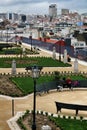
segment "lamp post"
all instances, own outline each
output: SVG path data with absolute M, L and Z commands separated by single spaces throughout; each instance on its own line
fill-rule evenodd
M 59 61 L 61 61 L 61 46 L 62 40 L 59 40 Z
M 64 41 L 62 37 L 58 42 L 59 44 L 59 61 L 61 61 L 62 48 L 62 46 L 64 43 Z
M 29 39 L 30 37 L 31 47 L 31 52 L 32 50 L 32 32 L 30 32 L 30 36 Z
M 34 83 L 34 91 L 33 104 L 33 117 L 32 130 L 36 130 L 36 119 L 35 115 L 36 107 L 36 79 L 39 77 L 40 73 L 40 72 L 42 68 L 41 66 L 37 66 L 35 65 L 31 67 L 30 66 L 25 68 L 27 69 L 25 70 L 30 70 L 31 71 L 31 75 L 33 79 Z
M 75 56 L 74 67 L 74 72 L 77 73 L 78 73 L 78 61 L 77 56 L 78 58 L 78 53 L 76 49 L 75 50 L 75 54 L 74 52 Z
M 12 99 L 12 116 L 14 116 L 14 99 Z
M 6 30 L 7 28 L 7 36 L 6 41 L 8 44 L 8 33 L 9 27 L 7 26 Z

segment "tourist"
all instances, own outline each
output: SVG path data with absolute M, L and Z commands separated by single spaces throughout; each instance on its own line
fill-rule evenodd
M 69 76 L 66 80 L 66 84 L 69 89 L 72 89 L 72 81 L 70 77 Z
M 79 81 L 77 80 L 76 79 L 73 83 L 73 87 L 77 87 L 79 85 Z
M 71 62 L 71 59 L 69 55 L 67 55 L 67 61 L 70 62 Z
M 66 78 L 64 76 L 62 82 L 63 88 L 65 88 L 67 84 L 66 83 Z
M 63 87 L 61 83 L 57 86 L 57 91 L 63 91 Z

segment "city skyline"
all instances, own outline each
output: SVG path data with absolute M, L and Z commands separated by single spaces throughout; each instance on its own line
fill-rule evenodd
M 5 1 L 0 1 L 0 13 L 4 12 L 4 13 L 8 12 L 17 13 L 34 14 L 41 14 L 41 15 L 45 14 L 49 14 L 49 5 L 54 4 L 58 5 L 57 6 L 58 14 L 59 14 L 62 8 L 69 9 L 70 11 L 71 13 L 71 11 L 81 13 L 87 13 L 87 0 L 79 0 L 81 1 L 77 0 L 53 0 L 55 1 L 49 0 L 47 1 L 43 0 L 45 1 L 39 0 L 3 0 Z

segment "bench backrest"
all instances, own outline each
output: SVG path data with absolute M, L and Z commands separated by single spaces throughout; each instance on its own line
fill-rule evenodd
M 83 105 L 71 104 L 64 103 L 58 102 L 54 102 L 56 103 L 56 107 L 63 108 L 71 109 L 76 110 L 76 109 L 81 110 L 87 110 L 87 105 Z

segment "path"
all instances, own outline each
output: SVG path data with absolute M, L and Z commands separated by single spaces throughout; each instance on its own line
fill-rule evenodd
M 58 101 L 62 102 L 71 103 L 82 104 L 87 105 L 87 91 L 70 91 L 60 92 L 54 91 L 56 92 L 50 92 L 49 94 L 45 94 L 41 96 L 38 95 L 36 98 L 36 103 L 37 101 L 36 106 L 37 110 L 41 110 L 46 111 L 52 113 L 56 113 L 56 110 L 55 103 L 53 102 Z M 12 101 L 9 97 L 9 99 L 3 98 L 5 97 L 0 97 L 0 107 L 1 105 L 0 110 L 0 130 L 10 130 L 10 128 L 8 126 L 6 121 L 12 117 Z M 14 99 L 14 108 L 15 114 L 19 111 L 26 111 L 27 109 L 32 110 L 33 106 L 33 94 L 29 96 L 28 96 L 25 98 Z M 62 114 L 66 114 L 75 115 L 75 111 L 71 110 L 62 110 Z M 87 115 L 87 111 L 79 112 L 79 114 L 85 116 Z

